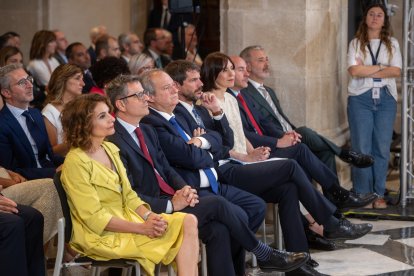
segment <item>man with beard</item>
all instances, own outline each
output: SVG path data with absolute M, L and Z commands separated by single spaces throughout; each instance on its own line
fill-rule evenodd
M 241 90 L 243 96 L 250 109 L 257 109 L 262 114 L 264 118 L 272 123 L 266 131 L 271 132 L 277 132 L 282 133 L 278 138 L 282 137 L 283 133 L 289 131 L 293 131 L 300 138 L 302 143 L 306 144 L 318 158 L 322 160 L 335 174 L 337 172 L 336 165 L 335 156 L 339 157 L 344 161 L 358 167 L 368 167 L 372 165 L 374 161 L 371 156 L 349 150 L 342 149 L 327 138 L 319 134 L 315 131 L 305 126 L 296 128 L 284 113 L 275 92 L 269 87 L 263 85 L 266 79 L 270 77 L 269 63 L 269 59 L 263 47 L 258 45 L 245 48 L 240 54 L 247 64 L 247 70 L 250 74 L 248 87 Z M 254 119 L 259 120 L 259 118 Z

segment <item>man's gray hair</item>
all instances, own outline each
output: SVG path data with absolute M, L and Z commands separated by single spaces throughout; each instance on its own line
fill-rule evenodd
M 21 69 L 24 67 L 20 64 L 12 64 L 1 67 L 0 68 L 0 91 L 5 88 L 10 88 L 10 78 L 8 75 L 9 73 L 19 69 Z
M 110 101 L 114 108 L 114 111 L 117 112 L 118 110 L 115 103 L 119 99 L 127 96 L 128 94 L 127 84 L 130 83 L 135 82 L 139 82 L 139 77 L 134 75 L 123 75 L 121 74 L 111 81 L 108 84 L 105 89 L 105 91 Z
M 239 56 L 245 60 L 246 62 L 250 61 L 251 57 L 251 51 L 256 50 L 266 50 L 260 45 L 253 45 L 245 48 L 240 52 Z
M 149 71 L 144 72 L 142 76 L 141 77 L 141 83 L 145 91 L 146 90 L 151 95 L 155 95 L 155 86 L 154 88 L 155 83 L 152 76 L 158 74 L 162 72 L 166 73 L 161 69 L 154 69 Z

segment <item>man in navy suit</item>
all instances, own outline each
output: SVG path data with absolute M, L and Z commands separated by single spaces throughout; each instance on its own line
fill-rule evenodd
M 331 141 L 313 130 L 305 126 L 296 128 L 284 113 L 276 94 L 271 88 L 263 85 L 264 81 L 270 76 L 269 65 L 269 60 L 263 47 L 257 45 L 247 47 L 239 54 L 247 62 L 247 70 L 250 75 L 247 89 L 245 87 L 241 92 L 250 108 L 258 110 L 266 120 L 270 121 L 279 132 L 283 133 L 288 131 L 293 132 L 301 137 L 301 142 L 307 145 L 314 153 L 319 158 L 336 174 L 336 165 L 335 156 L 339 157 L 344 161 L 358 167 L 368 167 L 372 165 L 374 161 L 372 156 L 359 153 L 349 150 L 342 149 Z M 277 136 L 279 139 L 283 136 Z
M 29 104 L 33 99 L 33 78 L 28 75 L 21 65 L 14 64 L 5 66 L 0 69 L 0 90 L 5 103 L 4 107 L 0 110 L 0 166 L 18 173 L 22 175 L 28 180 L 42 178 L 52 178 L 56 172 L 56 167 L 62 163 L 63 159 L 54 156 L 52 150 L 41 113 L 36 109 L 29 108 Z
M 244 254 L 236 250 L 236 254 L 232 254 L 232 248 L 237 248 L 237 244 L 252 251 L 259 243 L 249 228 L 246 214 L 239 208 L 228 201 L 224 197 L 212 194 L 198 198 L 197 190 L 198 186 L 193 183 L 193 187 L 189 186 L 183 179 L 169 164 L 160 146 L 155 130 L 150 126 L 140 123 L 141 119 L 149 113 L 148 106 L 148 93 L 144 91 L 137 77 L 129 76 L 119 76 L 108 85 L 106 91 L 115 109 L 116 118 L 115 127 L 116 132 L 108 139 L 120 148 L 120 154 L 127 171 L 132 187 L 145 201 L 151 205 L 152 210 L 158 213 L 171 213 L 177 211 L 192 213 L 198 218 L 199 234 L 201 239 L 206 243 L 209 274 L 214 275 L 244 275 Z M 264 219 L 264 203 L 250 194 L 238 191 L 243 194 L 243 198 L 251 202 L 258 220 L 255 225 Z M 301 261 L 295 261 L 297 266 L 301 265 Z
M 335 223 L 336 219 L 331 216 L 336 208 L 314 189 L 308 179 L 308 175 L 317 175 L 322 178 L 323 171 L 311 172 L 303 171 L 297 162 L 290 160 L 283 160 L 242 165 L 221 160 L 217 169 L 223 179 L 228 183 L 246 190 L 263 198 L 266 202 L 279 203 L 279 209 L 286 248 L 291 251 L 307 251 L 308 247 L 304 233 L 298 206 L 298 198 L 320 224 L 325 224 L 325 229 L 331 227 L 336 228 Z M 232 131 L 228 124 L 222 111 L 220 115 L 218 111 L 220 107 L 214 94 L 202 92 L 202 85 L 198 66 L 188 61 L 179 60 L 171 63 L 166 67 L 166 71 L 177 84 L 180 102 L 174 110 L 176 116 L 181 115 L 190 127 L 190 131 L 202 127 L 208 134 L 213 129 L 220 133 L 224 137 L 233 135 Z M 309 154 L 300 150 L 292 150 L 291 154 L 281 157 L 289 157 L 293 155 L 305 163 L 310 161 Z M 361 235 L 370 231 L 372 225 L 350 226 L 348 234 L 357 232 Z M 289 193 L 280 189 L 285 186 L 296 186 L 295 190 Z M 299 269 L 310 272 L 313 268 L 308 265 Z M 325 182 L 329 190 L 335 188 L 333 183 Z M 194 103 L 199 99 L 204 106 L 195 106 Z M 359 230 L 357 231 L 350 230 L 355 227 Z M 358 236 L 349 235 L 350 239 Z M 330 235 L 326 230 L 325 235 Z M 298 273 L 297 270 L 291 273 Z M 334 182 L 335 177 L 331 177 Z
M 91 61 L 90 56 L 86 48 L 81 42 L 75 42 L 71 44 L 66 48 L 66 55 L 68 59 L 68 64 L 73 64 L 78 66 L 82 69 L 83 73 L 83 80 L 85 85 L 82 89 L 82 93 L 88 93 L 93 86 L 97 86 L 95 82 L 89 69 L 91 66 Z
M 2 275 L 45 275 L 45 268 L 43 246 L 43 226 L 44 222 L 42 214 L 37 210 L 29 206 L 20 205 L 0 194 L 0 270 Z

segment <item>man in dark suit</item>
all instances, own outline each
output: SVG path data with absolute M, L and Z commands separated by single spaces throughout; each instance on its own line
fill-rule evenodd
M 144 36 L 144 40 L 145 48 L 143 52 L 150 56 L 154 59 L 156 67 L 159 68 L 164 68 L 167 64 L 171 62 L 171 59 L 167 56 L 163 54 L 167 49 L 168 45 L 167 42 L 167 38 L 162 28 L 150 28 L 145 31 Z
M 68 59 L 68 64 L 73 64 L 78 66 L 82 69 L 83 73 L 83 80 L 85 84 L 82 90 L 82 93 L 88 93 L 92 87 L 97 86 L 95 82 L 89 69 L 91 66 L 91 60 L 86 48 L 81 42 L 75 42 L 71 44 L 66 48 L 66 55 Z
M 68 45 L 68 42 L 63 32 L 59 30 L 55 30 L 53 31 L 56 37 L 56 41 L 57 45 L 55 54 L 53 55 L 55 59 L 60 63 L 58 64 L 64 64 L 68 63 L 68 60 L 65 53 L 66 49 Z
M 244 166 L 223 160 L 228 157 L 229 153 L 224 151 L 219 139 L 214 131 L 206 131 L 198 127 L 190 126 L 185 118 L 173 112 L 178 103 L 176 85 L 180 86 L 180 79 L 175 77 L 175 82 L 161 70 L 146 72 L 142 79 L 143 88 L 150 92 L 149 103 L 151 107 L 150 114 L 142 120 L 152 125 L 157 131 L 162 149 L 170 163 L 184 179 L 191 183 L 198 183 L 201 188 L 205 185 L 210 189 L 200 189 L 201 196 L 207 192 L 212 193 L 220 193 L 234 203 L 241 204 L 234 200 L 234 186 L 241 186 L 251 188 L 250 190 L 261 189 L 268 189 L 266 193 L 256 193 L 272 202 L 279 202 L 283 207 L 281 213 L 282 228 L 284 229 L 286 248 L 291 251 L 307 251 L 307 245 L 299 213 L 298 202 L 298 196 L 305 206 L 325 228 L 325 236 L 332 238 L 355 238 L 369 232 L 370 226 L 362 228 L 352 224 L 345 220 L 340 222 L 332 215 L 336 208 L 313 189 L 305 174 L 295 161 L 285 160 L 281 163 L 269 162 Z M 189 87 L 195 91 L 201 90 L 199 71 L 193 70 L 195 74 L 188 76 L 184 73 L 177 74 L 188 83 Z M 206 172 L 203 179 L 203 173 L 206 169 L 216 172 L 215 165 L 219 165 L 220 178 L 227 180 L 230 185 L 220 184 L 221 189 L 214 190 L 216 176 L 211 180 Z M 203 101 L 207 101 L 213 113 L 214 97 L 206 95 Z M 172 68 L 178 67 L 180 62 L 189 63 L 185 61 L 176 61 L 167 66 L 167 73 Z M 247 213 L 251 213 L 249 206 L 241 206 Z M 222 121 L 223 127 L 229 132 L 229 127 Z M 222 114 L 214 113 L 215 116 L 224 115 Z
M 0 166 L 18 173 L 22 175 L 28 180 L 42 178 L 52 178 L 56 172 L 56 167 L 62 163 L 63 159 L 53 155 L 52 149 L 47 134 L 42 115 L 37 109 L 29 108 L 29 104 L 33 99 L 33 80 L 20 65 L 13 64 L 0 68 L 0 90 L 5 103 L 4 107 L 0 110 Z
M 246 69 L 247 67 L 245 61 L 240 57 L 232 55 L 231 59 L 235 67 L 235 85 L 227 90 L 228 93 L 236 98 L 238 103 L 245 136 L 254 147 L 265 146 L 271 148 L 271 152 L 270 157 L 281 157 L 294 159 L 298 162 L 308 175 L 321 185 L 325 195 L 339 208 L 346 208 L 351 207 L 355 208 L 365 206 L 377 198 L 374 193 L 363 197 L 340 187 L 339 181 L 337 175 L 312 153 L 304 143 L 300 143 L 300 137 L 293 131 L 282 132 L 278 134 L 276 131 L 269 133 L 266 131 L 274 129 L 269 121 L 263 118 L 262 114 L 258 111 L 249 107 L 240 91 L 247 86 L 249 74 Z M 331 192 L 326 189 L 328 183 L 334 183 L 334 189 L 335 191 Z M 346 199 L 341 201 L 338 197 L 332 195 L 338 193 L 342 193 Z M 261 127 L 264 123 L 265 127 Z
M 90 56 L 91 64 L 93 65 L 95 64 L 97 60 L 96 45 L 97 40 L 102 36 L 107 35 L 107 30 L 105 26 L 101 25 L 99 26 L 98 26 L 91 28 L 90 32 L 90 36 L 91 44 L 89 48 L 87 50 Z
M 127 171 L 132 187 L 145 201 L 151 205 L 152 210 L 158 213 L 171 213 L 177 211 L 192 213 L 198 218 L 199 234 L 201 239 L 206 243 L 209 274 L 214 275 L 243 275 L 244 269 L 244 254 L 237 254 L 242 257 L 239 261 L 236 256 L 232 256 L 232 248 L 239 244 L 246 248 L 254 248 L 258 242 L 253 233 L 249 228 L 245 213 L 233 205 L 223 197 L 213 194 L 199 199 L 196 190 L 197 185 L 189 186 L 183 179 L 169 164 L 158 142 L 157 135 L 153 128 L 140 122 L 143 117 L 149 113 L 147 92 L 142 87 L 137 77 L 129 76 L 119 76 L 109 84 L 106 91 L 114 107 L 117 119 L 115 123 L 115 134 L 108 138 L 120 148 L 120 154 Z M 264 203 L 259 200 L 256 205 L 256 214 L 261 221 L 264 216 Z M 233 268 L 233 262 L 232 257 L 236 257 L 235 264 L 242 266 Z M 246 195 L 246 200 L 250 196 Z
M 43 246 L 43 217 L 41 213 L 35 209 L 31 207 L 17 204 L 10 199 L 0 194 L 0 234 L 1 238 L 0 243 L 0 270 L 3 275 L 45 275 L 45 268 Z
M 291 160 L 283 160 L 242 165 L 229 162 L 224 164 L 223 159 L 217 170 L 222 178 L 228 183 L 246 190 L 263 198 L 266 202 L 279 203 L 279 209 L 286 248 L 290 251 L 307 251 L 308 249 L 301 221 L 300 211 L 297 207 L 299 198 L 319 223 L 324 216 L 325 221 L 336 220 L 334 217 L 330 218 L 335 208 L 313 188 L 306 176 L 320 174 L 321 181 L 325 181 L 322 176 L 323 171 L 313 172 L 303 171 L 297 163 Z M 213 129 L 217 131 L 224 137 L 234 135 L 228 124 L 224 114 L 218 115 L 220 106 L 214 94 L 201 92 L 202 84 L 198 67 L 189 61 L 178 60 L 171 63 L 166 67 L 166 71 L 177 84 L 180 102 L 174 110 L 176 116 L 180 115 L 185 119 L 191 130 L 201 127 L 208 133 Z M 286 153 L 287 157 L 291 155 L 302 161 L 302 163 L 311 162 L 309 155 L 302 151 L 292 149 L 290 153 Z M 285 193 L 279 189 L 285 185 L 297 187 L 294 193 Z M 360 225 L 360 229 L 364 228 L 364 233 L 370 232 L 371 225 Z M 334 189 L 333 183 L 325 182 L 328 190 Z M 193 104 L 200 99 L 204 107 Z M 309 271 L 311 267 L 300 268 Z M 296 207 L 291 207 L 292 201 Z M 209 116 L 209 111 L 214 117 Z
M 318 158 L 322 160 L 332 171 L 336 173 L 336 168 L 335 155 L 340 157 L 344 161 L 350 163 L 355 166 L 362 167 L 368 167 L 372 165 L 374 161 L 371 156 L 359 153 L 349 150 L 342 149 L 331 141 L 306 126 L 296 128 L 284 113 L 275 92 L 269 87 L 263 85 L 264 81 L 270 76 L 268 55 L 267 56 L 263 47 L 259 46 L 250 46 L 241 51 L 240 56 L 247 62 L 247 70 L 250 75 L 248 87 L 240 90 L 250 108 L 259 110 L 263 117 L 273 123 L 273 127 L 278 129 L 281 133 L 294 131 L 300 138 L 302 143 L 306 144 Z M 283 136 L 276 136 L 280 138 Z

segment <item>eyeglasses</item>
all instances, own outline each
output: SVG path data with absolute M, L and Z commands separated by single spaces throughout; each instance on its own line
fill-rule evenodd
M 149 92 L 145 90 L 142 90 L 144 91 L 134 93 L 130 95 L 120 98 L 119 100 L 123 100 L 128 98 L 136 96 L 135 97 L 139 100 L 143 100 L 145 96 L 149 96 Z
M 23 88 L 27 87 L 28 83 L 33 84 L 34 80 L 32 76 L 28 76 L 25 78 L 21 79 L 14 84 L 12 85 L 17 85 Z

